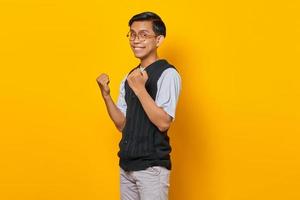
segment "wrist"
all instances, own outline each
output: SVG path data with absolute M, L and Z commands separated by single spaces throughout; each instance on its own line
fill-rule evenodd
M 135 91 L 136 96 L 138 97 L 142 95 L 143 95 L 143 93 L 147 90 L 145 88 L 141 88 L 141 89 Z
M 106 100 L 110 99 L 111 98 L 110 94 L 106 94 L 104 95 L 102 94 L 103 99 Z

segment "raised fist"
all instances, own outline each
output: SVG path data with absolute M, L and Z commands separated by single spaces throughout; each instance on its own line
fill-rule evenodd
M 108 75 L 103 73 L 99 76 L 98 76 L 96 80 L 101 90 L 102 96 L 105 97 L 109 96 L 110 94 L 110 89 L 108 85 L 110 81 Z

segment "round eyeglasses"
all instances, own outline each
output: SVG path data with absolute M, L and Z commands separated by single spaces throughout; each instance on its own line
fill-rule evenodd
M 147 33 L 143 31 L 142 31 L 137 34 L 137 33 L 133 31 L 129 31 L 126 36 L 127 36 L 127 39 L 128 37 L 130 41 L 134 41 L 137 37 L 139 41 L 144 41 L 149 38 L 155 37 L 158 35 L 152 35 Z

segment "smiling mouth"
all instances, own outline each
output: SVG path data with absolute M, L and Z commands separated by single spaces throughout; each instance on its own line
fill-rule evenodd
M 131 47 L 135 50 L 140 50 L 146 48 L 144 47 Z

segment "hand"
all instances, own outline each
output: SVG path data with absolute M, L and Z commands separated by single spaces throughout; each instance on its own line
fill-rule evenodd
M 110 89 L 108 85 L 110 81 L 108 75 L 103 73 L 102 73 L 96 80 L 101 90 L 102 95 L 104 98 L 109 96 L 110 94 Z
M 141 72 L 140 69 L 136 69 L 128 75 L 127 80 L 130 87 L 134 92 L 136 94 L 140 91 L 144 89 L 145 89 L 145 84 L 148 79 L 148 76 L 146 71 Z

